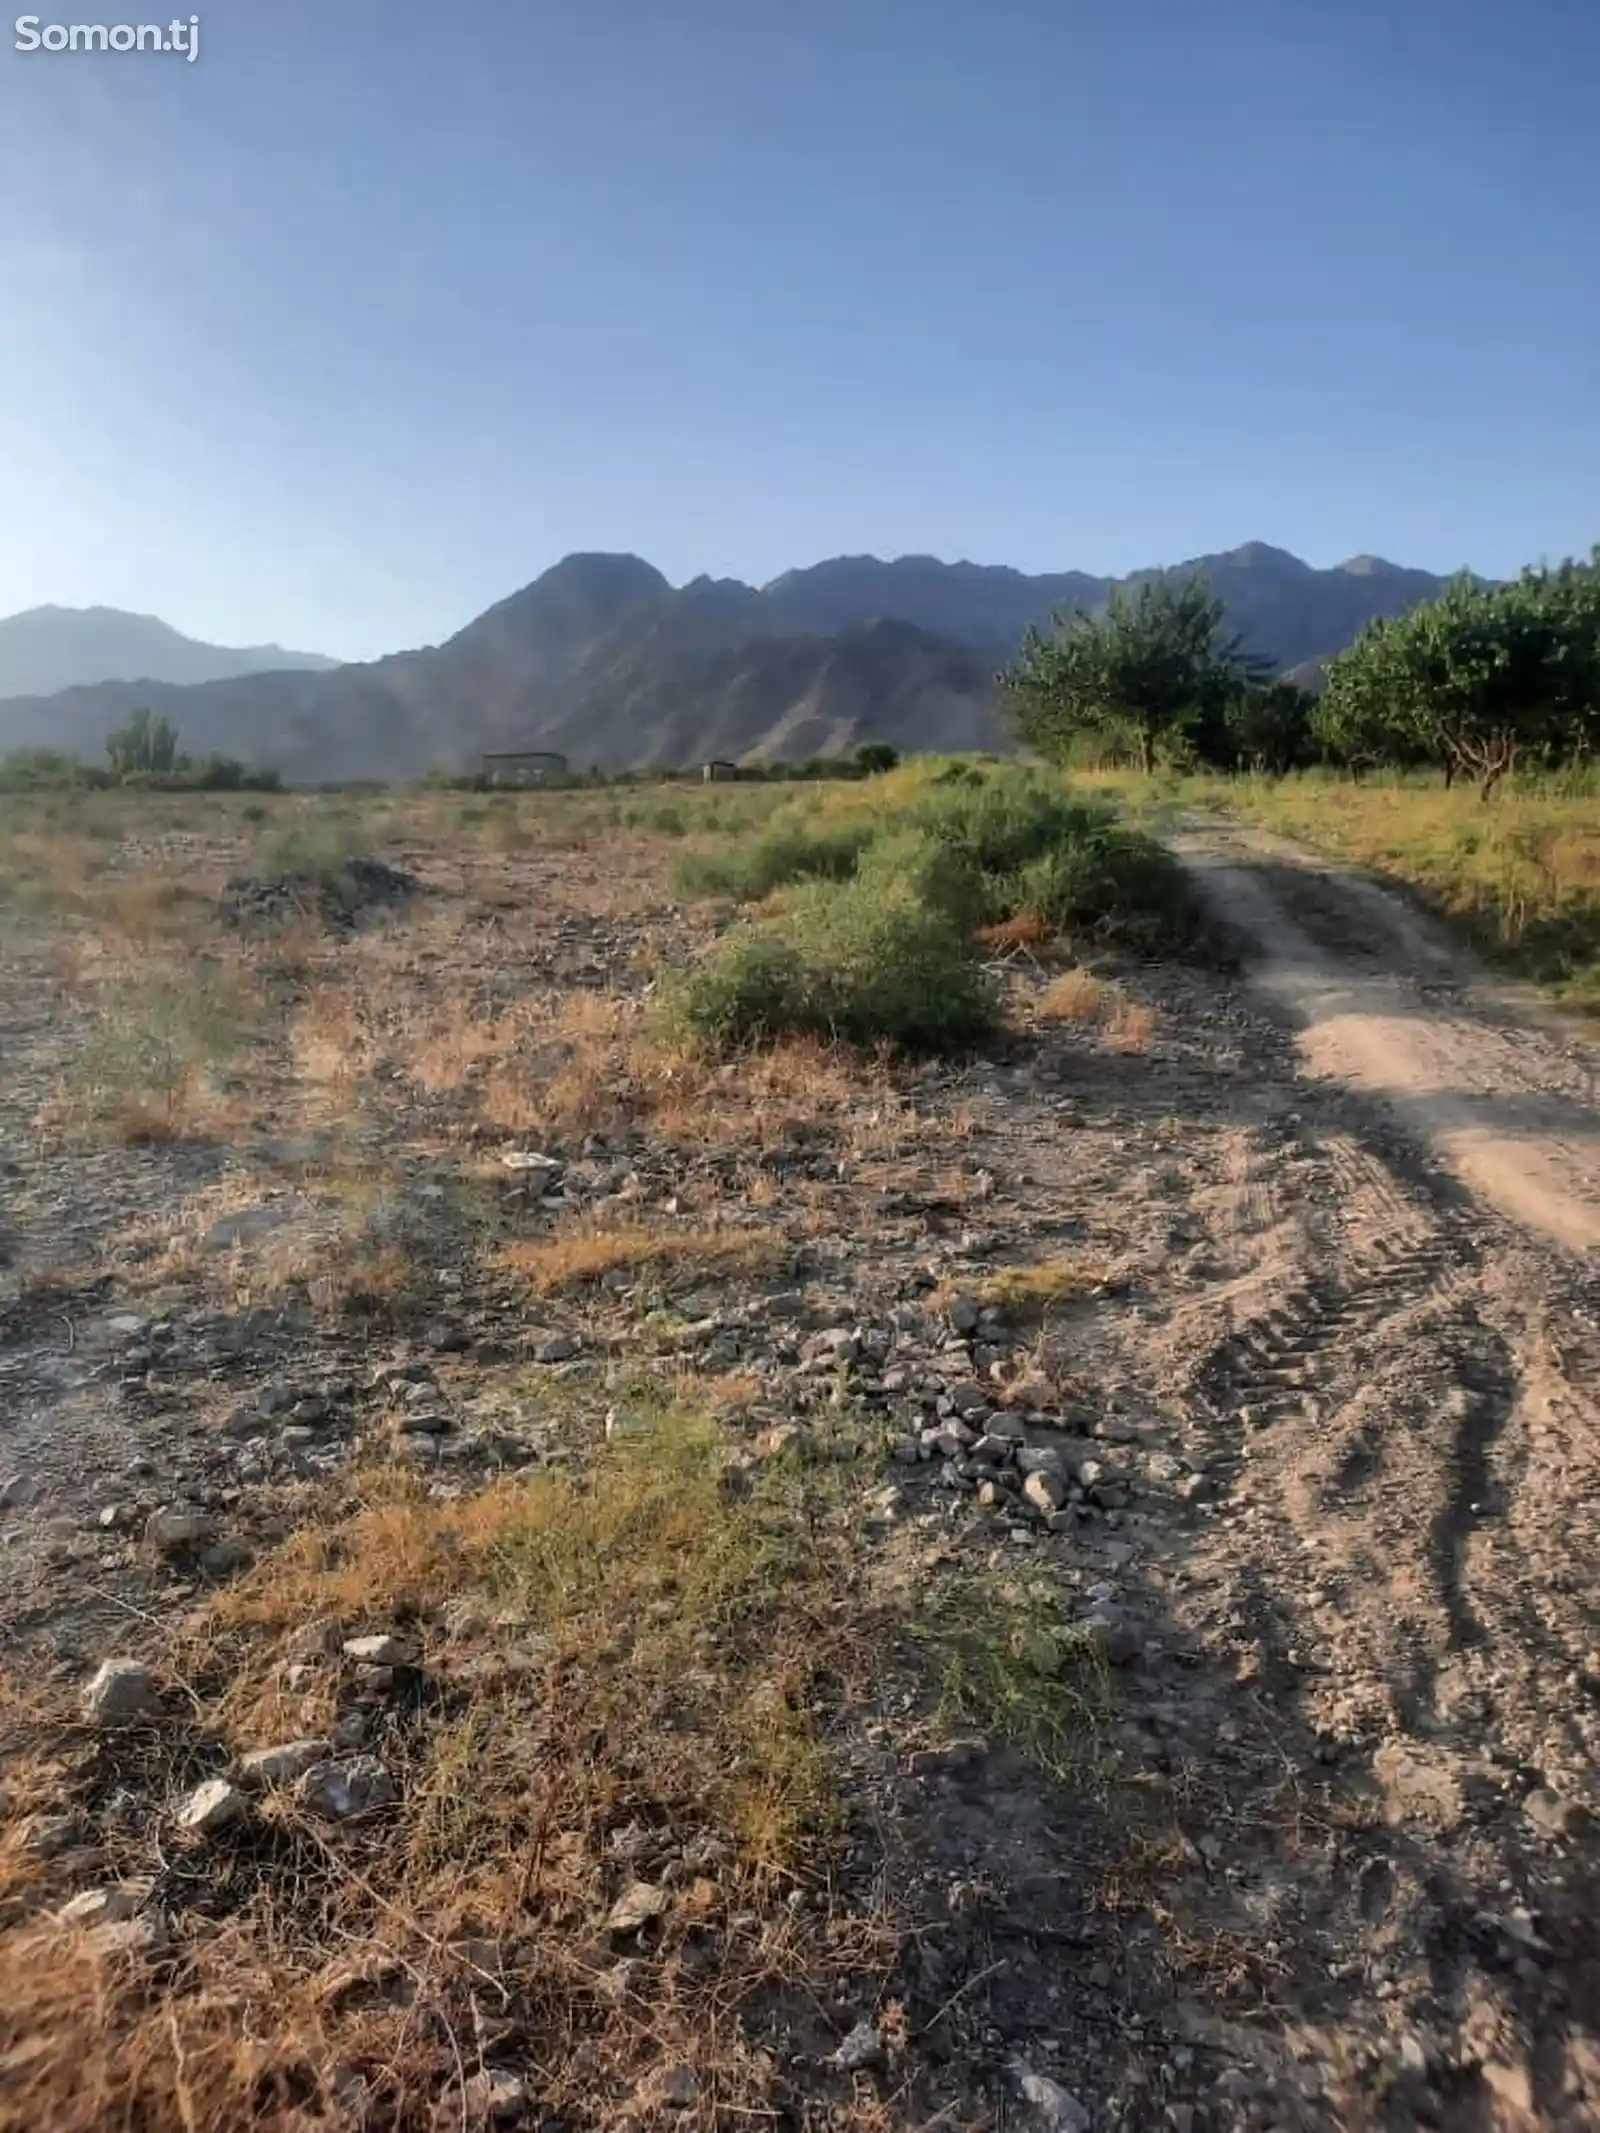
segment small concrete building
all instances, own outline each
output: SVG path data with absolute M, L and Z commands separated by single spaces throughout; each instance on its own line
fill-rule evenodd
M 564 783 L 570 777 L 568 759 L 560 753 L 539 751 L 507 751 L 484 754 L 481 758 L 481 773 L 485 783 L 493 786 L 540 787 Z
M 738 773 L 738 766 L 733 762 L 719 759 L 715 759 L 705 763 L 702 770 L 702 780 L 706 783 L 736 780 Z

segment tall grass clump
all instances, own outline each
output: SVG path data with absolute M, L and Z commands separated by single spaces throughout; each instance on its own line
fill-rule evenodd
M 675 870 L 676 883 L 685 895 L 724 895 L 741 902 L 759 902 L 779 888 L 807 879 L 838 881 L 849 877 L 874 834 L 875 825 L 869 817 L 837 825 L 811 820 L 812 810 L 801 808 L 775 821 L 754 842 L 685 855 Z

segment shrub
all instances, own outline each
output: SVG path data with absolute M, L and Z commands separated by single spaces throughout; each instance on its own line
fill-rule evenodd
M 103 788 L 110 783 L 109 773 L 83 763 L 70 753 L 48 749 L 24 749 L 11 752 L 0 758 L 0 792 L 31 791 L 59 788 Z
M 961 1047 L 993 1026 L 997 1003 L 972 951 L 972 935 L 986 923 L 1031 920 L 1039 935 L 1088 928 L 1144 953 L 1194 949 L 1202 935 L 1195 902 L 1179 864 L 1143 834 L 1123 827 L 1104 804 L 1076 799 L 1053 777 L 1011 765 L 958 764 L 886 775 L 873 791 L 837 792 L 788 805 L 753 844 L 697 855 L 678 869 L 681 887 L 751 901 L 790 887 L 787 911 L 727 938 L 674 995 L 674 1010 L 691 1041 L 718 1050 L 802 1032 L 921 1051 Z
M 1203 930 L 1198 904 L 1182 867 L 1157 842 L 1103 818 L 1076 825 L 1077 833 L 1065 837 L 1016 871 L 1005 886 L 1003 917 L 1023 913 L 1039 915 L 1055 933 L 1088 930 L 1144 953 L 1192 951 Z
M 753 844 L 686 856 L 674 876 L 683 894 L 730 896 L 741 902 L 758 902 L 780 887 L 808 879 L 839 881 L 849 877 L 877 827 L 869 817 L 837 825 L 808 822 L 803 812 L 789 817 L 787 808 Z
M 890 744 L 882 742 L 867 742 L 858 747 L 854 759 L 857 770 L 864 776 L 875 776 L 888 772 L 896 767 L 900 759 L 898 750 Z
M 938 783 L 924 792 L 909 810 L 908 819 L 919 829 L 961 854 L 981 874 L 1002 877 L 1062 842 L 1109 824 L 1113 818 L 1103 806 L 1071 798 L 1057 781 L 1022 770 L 1009 769 L 991 780 L 978 771 L 973 779 Z
M 697 1044 L 718 1050 L 770 1040 L 784 1034 L 815 1034 L 862 1044 L 886 1043 L 911 1052 L 956 1048 L 987 1033 L 996 1018 L 992 990 L 968 949 L 968 927 L 947 909 L 923 900 L 912 875 L 872 871 L 848 883 L 812 882 L 799 887 L 785 916 L 734 934 L 682 983 L 674 1004 L 683 1031 Z
M 911 827 L 884 831 L 865 848 L 857 862 L 855 879 L 867 896 L 909 895 L 942 913 L 969 934 L 988 915 L 992 898 L 991 885 L 967 852 L 956 845 L 942 841 L 919 828 Z

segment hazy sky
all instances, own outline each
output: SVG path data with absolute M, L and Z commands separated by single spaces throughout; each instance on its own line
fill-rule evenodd
M 758 579 L 829 553 L 874 551 L 1116 571 L 1263 538 L 1328 564 L 1357 551 L 1496 572 L 1600 540 L 1600 0 L 439 0 L 176 0 L 200 11 L 200 58 L 21 54 L 0 25 L 0 613 L 46 601 L 135 607 L 216 641 L 276 641 L 353 657 L 438 638 L 572 548 L 635 548 L 678 579 L 706 571 Z M 175 0 L 20 0 L 47 21 L 147 20 Z

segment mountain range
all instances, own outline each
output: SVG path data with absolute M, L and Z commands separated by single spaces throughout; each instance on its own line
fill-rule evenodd
M 151 619 L 102 610 L 41 609 L 0 623 L 0 750 L 47 745 L 98 757 L 109 731 L 144 706 L 172 719 L 190 753 L 221 752 L 278 769 L 291 783 L 412 776 L 428 768 L 472 768 L 481 752 L 526 748 L 560 751 L 578 768 L 681 767 L 710 757 L 795 760 L 884 739 L 905 750 L 1004 746 L 993 680 L 1028 628 L 1066 610 L 1103 608 L 1115 584 L 1137 584 L 1154 571 L 1119 580 L 1075 572 L 1041 575 L 928 557 L 841 557 L 786 573 L 762 587 L 704 577 L 678 588 L 636 555 L 574 553 L 437 645 L 346 665 L 269 648 L 239 652 L 195 644 Z M 1439 593 L 1443 579 L 1367 556 L 1320 570 L 1279 549 L 1256 543 L 1175 566 L 1179 574 L 1203 572 L 1250 651 L 1308 679 L 1371 618 L 1394 615 Z M 117 625 L 125 625 L 126 660 L 107 669 Z
M 193 685 L 262 672 L 287 669 L 327 671 L 339 663 L 320 655 L 287 650 L 275 644 L 245 648 L 218 647 L 188 638 L 157 618 L 105 607 L 77 608 L 44 605 L 0 620 L 0 699 L 30 695 L 46 695 L 79 686 L 109 681 L 146 679 L 179 685 Z

